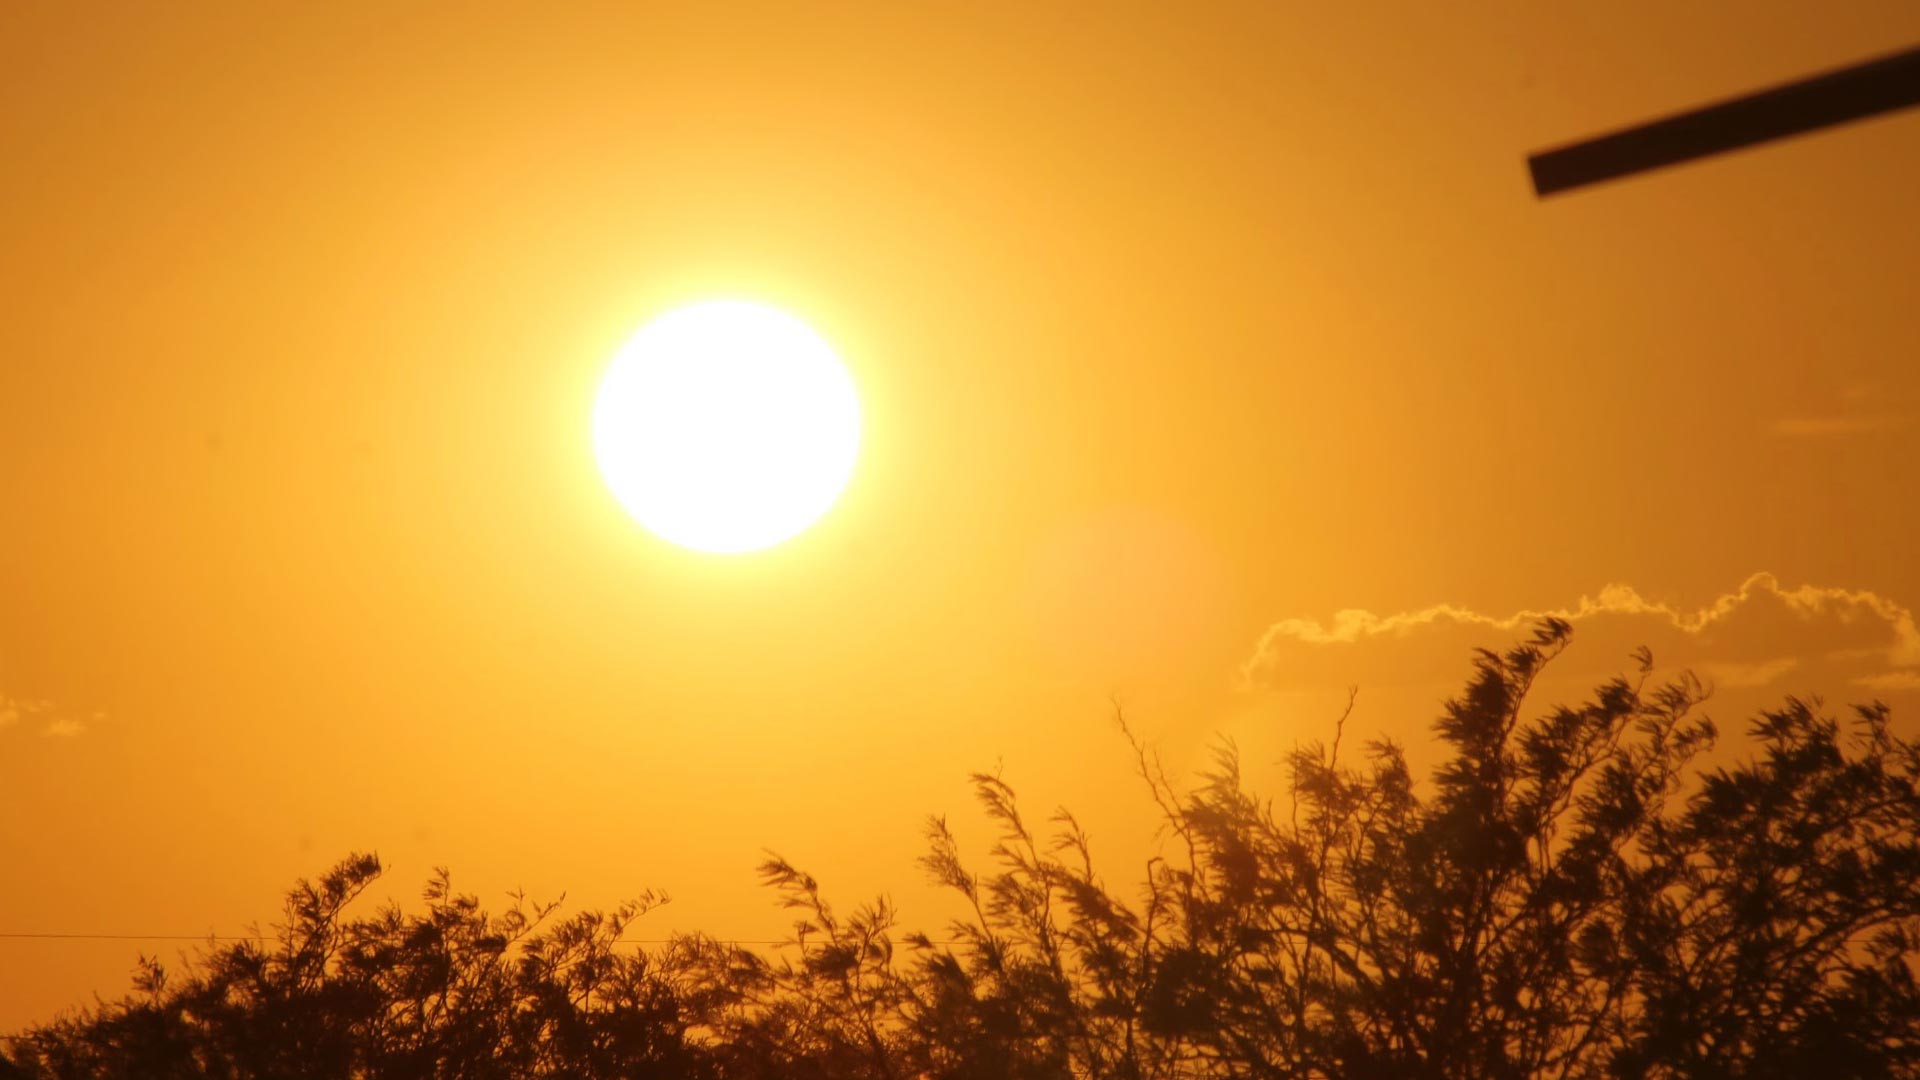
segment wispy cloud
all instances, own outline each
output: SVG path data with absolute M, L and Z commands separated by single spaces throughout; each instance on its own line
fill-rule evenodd
M 60 712 L 51 701 L 43 699 L 19 699 L 0 694 L 0 730 L 21 726 L 38 726 L 41 736 L 53 738 L 73 738 L 88 730 L 89 724 L 78 717 Z M 95 722 L 105 717 L 104 713 L 95 713 L 92 718 Z
M 1337 612 L 1326 622 L 1310 618 L 1285 618 L 1269 626 L 1241 668 L 1242 684 L 1251 688 L 1295 684 L 1326 668 L 1333 651 L 1359 656 L 1392 651 L 1394 664 L 1375 654 L 1364 669 L 1391 670 L 1421 656 L 1449 657 L 1446 666 L 1457 666 L 1463 647 L 1484 643 L 1489 630 L 1507 639 L 1546 616 L 1567 620 L 1623 651 L 1639 644 L 1653 645 L 1656 656 L 1687 663 L 1726 688 L 1766 686 L 1792 673 L 1810 679 L 1901 689 L 1920 663 L 1920 630 L 1910 609 L 1872 591 L 1813 585 L 1785 587 L 1771 573 L 1755 573 L 1731 591 L 1693 609 L 1650 598 L 1631 585 L 1613 583 L 1567 606 L 1491 614 L 1447 603 L 1387 615 L 1356 609 Z
M 1752 663 L 1720 662 L 1707 662 L 1699 665 L 1699 672 L 1717 686 L 1729 688 L 1749 688 L 1765 686 L 1773 683 L 1789 672 L 1800 666 L 1800 660 L 1793 657 L 1782 657 L 1771 660 Z
M 1852 683 L 1869 689 L 1899 691 L 1920 690 L 1920 671 L 1910 670 L 1898 670 L 1855 678 Z
M 1830 438 L 1888 429 L 1903 426 L 1903 418 L 1885 415 L 1861 416 L 1810 416 L 1783 418 L 1774 422 L 1771 429 L 1775 436 L 1790 438 Z

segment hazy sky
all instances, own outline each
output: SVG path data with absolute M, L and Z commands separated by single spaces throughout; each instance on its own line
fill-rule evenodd
M 1539 202 L 1529 193 L 1526 152 L 1920 42 L 1914 4 L 1590 4 L 1252 4 L 142 5 L 3 5 L 0 15 L 0 932 L 229 933 L 272 919 L 280 891 L 352 849 L 378 850 L 405 896 L 440 862 L 492 902 L 509 886 L 604 906 L 652 885 L 676 898 L 645 925 L 767 937 L 786 925 L 752 875 L 762 847 L 780 849 L 849 903 L 888 888 L 918 922 L 938 918 L 913 864 L 923 814 L 951 811 L 964 842 L 985 849 L 964 776 L 998 762 L 1036 809 L 1075 806 L 1125 878 L 1148 839 L 1112 701 L 1183 770 L 1223 731 L 1242 739 L 1257 783 L 1291 740 L 1325 736 L 1350 681 L 1362 686 L 1354 728 L 1418 739 L 1475 646 L 1510 642 L 1532 611 L 1580 615 L 1567 692 L 1619 668 L 1633 643 L 1714 676 L 1723 728 L 1784 692 L 1908 702 L 1920 716 L 1920 557 L 1920 111 Z M 620 343 L 654 313 L 712 295 L 780 305 L 837 343 L 861 391 L 866 443 L 846 497 L 813 531 L 758 556 L 696 556 L 640 531 L 600 483 L 587 432 L 595 382 Z M 0 1031 L 125 983 L 138 942 L 0 941 Z

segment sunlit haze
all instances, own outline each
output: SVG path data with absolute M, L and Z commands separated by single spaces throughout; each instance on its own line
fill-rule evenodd
M 970 856 L 993 845 L 967 776 L 998 769 L 1039 823 L 1063 804 L 1088 828 L 1098 869 L 1123 894 L 1169 842 L 1116 715 L 1184 782 L 1235 739 L 1252 789 L 1284 799 L 1287 754 L 1326 737 L 1358 687 L 1344 746 L 1391 735 L 1423 766 L 1442 703 L 1463 687 L 1476 648 L 1507 648 L 1545 615 L 1569 621 L 1573 642 L 1540 687 L 1542 707 L 1586 693 L 1650 646 L 1660 674 L 1691 668 L 1715 687 L 1706 708 L 1727 733 L 1787 694 L 1888 702 L 1900 733 L 1920 731 L 1920 110 L 1913 109 L 1538 199 L 1528 153 L 1920 42 L 1915 3 L 1158 3 L 274 4 L 213 0 L 189 4 L 0 3 L 0 935 L 0 958 L 0 1035 L 127 987 L 134 959 L 275 923 L 287 885 L 364 850 L 390 869 L 364 903 L 413 902 L 436 865 L 492 906 L 512 891 L 602 908 L 654 887 L 672 896 L 632 931 L 775 940 L 792 924 L 754 872 L 770 848 L 808 870 L 843 908 L 887 894 L 906 928 L 938 932 L 964 905 L 925 883 L 927 815 L 943 814 Z

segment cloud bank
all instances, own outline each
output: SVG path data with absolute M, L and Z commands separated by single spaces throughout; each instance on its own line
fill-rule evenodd
M 1560 617 L 1575 626 L 1575 648 L 1560 666 L 1566 675 L 1621 670 L 1627 653 L 1646 644 L 1663 667 L 1690 667 L 1721 689 L 1841 695 L 1920 691 L 1920 631 L 1912 609 L 1871 591 L 1808 584 L 1787 588 L 1771 573 L 1749 575 L 1737 588 L 1693 609 L 1650 598 L 1628 584 L 1611 584 L 1564 607 L 1490 614 L 1447 603 L 1385 615 L 1358 609 L 1339 611 L 1328 621 L 1288 617 L 1269 626 L 1239 671 L 1244 689 L 1301 690 L 1339 679 L 1360 685 L 1461 682 L 1473 648 L 1508 646 L 1542 617 Z

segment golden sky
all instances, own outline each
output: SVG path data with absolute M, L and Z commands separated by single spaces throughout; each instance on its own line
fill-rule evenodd
M 379 850 L 404 896 L 438 863 L 492 900 L 512 886 L 601 906 L 654 886 L 676 897 L 647 924 L 760 938 L 786 925 L 752 875 L 762 847 L 780 849 L 849 903 L 888 888 L 920 923 L 939 917 L 913 866 L 923 814 L 943 811 L 983 851 L 964 776 L 997 763 L 1037 809 L 1073 805 L 1129 876 L 1149 819 L 1110 719 L 1114 698 L 1182 770 L 1222 731 L 1242 739 L 1257 782 L 1286 743 L 1326 735 L 1349 681 L 1362 685 L 1355 729 L 1417 739 L 1476 645 L 1508 642 L 1529 611 L 1579 616 L 1567 690 L 1618 669 L 1633 643 L 1715 677 L 1724 729 L 1754 703 L 1792 691 L 1920 704 L 1919 597 L 1920 113 L 1908 112 L 1542 202 L 1527 187 L 1526 152 L 1920 42 L 1915 6 L 1631 2 L 1600 5 L 1069 4 L 3 5 L 0 15 L 0 866 L 0 932 L 231 933 L 272 918 L 280 890 L 354 848 Z M 697 556 L 645 534 L 606 493 L 587 436 L 594 386 L 616 348 L 653 314 L 708 296 L 747 296 L 794 312 L 838 345 L 863 399 L 863 453 L 846 496 L 812 531 L 757 556 Z M 138 942 L 0 941 L 0 1031 L 124 984 Z

